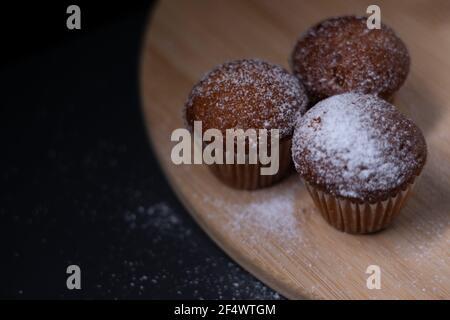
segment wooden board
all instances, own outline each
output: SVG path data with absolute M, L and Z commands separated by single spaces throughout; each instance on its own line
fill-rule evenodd
M 233 190 L 221 184 L 204 165 L 174 165 L 169 157 L 174 144 L 170 140 L 170 134 L 174 129 L 182 127 L 181 109 L 191 88 L 205 72 L 222 62 L 239 58 L 257 57 L 288 67 L 288 58 L 298 36 L 312 24 L 329 16 L 344 14 L 364 14 L 371 1 L 288 1 L 254 0 L 216 1 L 210 0 L 176 1 L 159 1 L 152 15 L 142 48 L 141 75 L 141 89 L 145 119 L 153 147 L 173 188 L 196 220 L 217 244 L 240 264 L 264 282 L 289 298 L 428 299 L 450 298 L 450 74 L 450 2 L 445 0 L 425 1 L 414 0 L 381 2 L 382 21 L 392 26 L 407 44 L 412 58 L 412 68 L 408 80 L 396 97 L 396 105 L 411 116 L 423 130 L 429 147 L 428 161 L 418 185 L 399 219 L 387 230 L 374 235 L 356 236 L 339 232 L 327 225 L 315 208 L 304 187 L 295 175 L 271 188 L 253 192 Z M 377 264 L 381 269 L 381 289 L 369 290 L 366 285 L 366 267 Z

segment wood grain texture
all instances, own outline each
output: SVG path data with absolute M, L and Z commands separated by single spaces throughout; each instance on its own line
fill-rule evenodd
M 252 192 L 232 190 L 219 182 L 204 165 L 174 165 L 169 157 L 174 144 L 170 140 L 171 131 L 182 126 L 181 109 L 191 88 L 203 74 L 216 65 L 232 59 L 256 57 L 288 67 L 288 58 L 296 40 L 309 26 L 329 16 L 345 14 L 363 14 L 371 1 L 274 1 L 270 0 L 236 1 L 193 0 L 189 1 L 160 1 L 154 11 L 142 46 L 141 77 L 141 90 L 145 119 L 153 147 L 173 188 L 197 222 L 230 256 L 261 280 L 289 298 L 428 299 L 450 299 L 450 218 L 450 2 L 417 0 L 378 2 L 382 11 L 382 20 L 394 28 L 410 49 L 412 68 L 406 84 L 396 95 L 395 104 L 423 129 L 429 148 L 428 161 L 420 180 L 401 215 L 389 229 L 373 235 L 357 236 L 342 233 L 327 225 L 315 208 L 305 188 L 295 175 L 271 188 Z M 367 290 L 365 269 L 370 265 L 380 265 L 382 272 L 380 290 Z M 285 211 L 270 216 L 277 209 Z M 263 206 L 272 212 L 260 211 Z

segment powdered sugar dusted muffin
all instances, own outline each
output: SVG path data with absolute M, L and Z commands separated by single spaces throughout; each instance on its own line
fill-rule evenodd
M 419 128 L 410 120 L 385 101 L 375 96 L 356 93 L 348 93 L 328 98 L 320 102 L 308 111 L 298 122 L 293 139 L 292 155 L 297 170 L 303 178 L 316 204 L 327 221 L 339 229 L 353 233 L 362 233 L 373 232 L 385 227 L 399 211 L 416 178 L 421 172 L 426 160 L 427 151 L 425 140 Z
M 368 29 L 365 17 L 344 16 L 327 19 L 319 23 L 308 30 L 297 43 L 292 54 L 292 67 L 295 75 L 302 80 L 310 98 L 312 104 L 330 96 L 351 91 L 377 95 L 389 101 L 395 92 L 399 89 L 404 82 L 409 72 L 410 58 L 406 46 L 390 27 L 382 24 L 381 29 Z
M 280 154 L 279 161 L 280 165 L 278 173 L 272 176 L 266 176 L 260 175 L 260 164 L 231 165 L 219 164 L 211 165 L 213 172 L 226 183 L 236 188 L 253 189 L 268 186 L 279 180 L 289 172 L 291 167 L 290 152 L 291 140 L 295 119 L 306 111 L 307 97 L 303 87 L 294 76 L 281 67 L 259 60 L 237 60 L 220 65 L 206 75 L 192 90 L 186 104 L 185 115 L 188 127 L 192 127 L 195 121 L 202 121 L 203 130 L 218 129 L 225 135 L 227 129 L 280 129 Z

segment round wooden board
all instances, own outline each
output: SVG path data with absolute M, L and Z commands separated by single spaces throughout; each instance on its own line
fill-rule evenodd
M 450 233 L 450 81 L 450 2 L 413 0 L 381 2 L 382 20 L 393 27 L 406 43 L 411 53 L 412 67 L 407 82 L 397 95 L 395 104 L 414 119 L 423 130 L 429 147 L 428 162 L 417 186 L 402 214 L 389 229 L 373 235 L 355 236 L 339 232 L 327 225 L 315 208 L 304 187 L 295 175 L 272 188 L 251 192 L 230 189 L 218 181 L 204 165 L 174 165 L 170 159 L 171 150 L 175 143 L 170 141 L 172 130 L 183 127 L 181 110 L 190 90 L 202 75 L 216 65 L 229 60 L 248 57 L 257 57 L 288 67 L 288 56 L 298 36 L 312 24 L 329 16 L 344 14 L 364 14 L 371 1 L 280 1 L 264 0 L 242 1 L 220 1 L 208 0 L 178 1 L 159 1 L 151 18 L 142 49 L 141 66 L 141 90 L 145 120 L 154 150 L 173 188 L 195 219 L 218 245 L 240 264 L 268 285 L 289 298 L 351 299 L 450 299 L 450 259 L 449 255 Z M 368 265 L 378 265 L 381 269 L 381 289 L 368 289 L 366 285 Z

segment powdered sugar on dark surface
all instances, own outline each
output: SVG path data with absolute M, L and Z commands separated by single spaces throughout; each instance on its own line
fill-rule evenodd
M 128 277 L 129 283 L 124 290 L 132 291 L 144 297 L 152 293 L 158 292 L 158 288 L 165 287 L 167 282 L 175 283 L 174 287 L 165 290 L 164 294 L 181 298 L 185 298 L 187 293 L 193 293 L 190 298 L 199 299 L 283 299 L 280 295 L 272 290 L 250 275 L 243 271 L 240 267 L 223 255 L 215 256 L 199 255 L 199 260 L 193 262 L 179 257 L 167 263 L 168 267 L 155 273 L 149 272 L 144 263 L 139 260 L 123 260 L 125 274 L 118 274 L 110 275 L 110 281 L 122 282 L 119 277 Z M 132 211 L 125 211 L 124 220 L 128 228 L 127 233 L 134 233 L 143 235 L 150 241 L 146 254 L 151 255 L 151 247 L 161 245 L 175 241 L 180 248 L 180 252 L 185 252 L 189 255 L 193 252 L 202 251 L 202 246 L 200 246 L 192 229 L 199 227 L 187 224 L 186 218 L 177 213 L 168 203 L 159 202 L 147 207 L 140 206 Z M 221 269 L 225 272 L 218 276 L 214 270 Z M 173 264 L 178 269 L 176 273 L 172 272 Z
M 30 57 L 5 71 L 2 78 L 11 88 L 4 96 L 2 107 L 9 116 L 2 119 L 4 157 L 1 170 L 0 179 L 5 187 L 0 194 L 0 207 L 2 258 L 0 280 L 0 297 L 8 299 L 216 299 L 275 299 L 281 297 L 237 265 L 216 246 L 196 224 L 179 202 L 164 176 L 152 151 L 145 131 L 138 94 L 138 61 L 142 39 L 141 33 L 147 21 L 147 10 L 73 43 L 35 57 Z M 68 290 L 66 269 L 71 263 L 81 267 L 81 290 Z M 25 77 L 32 85 L 29 94 L 21 94 Z

